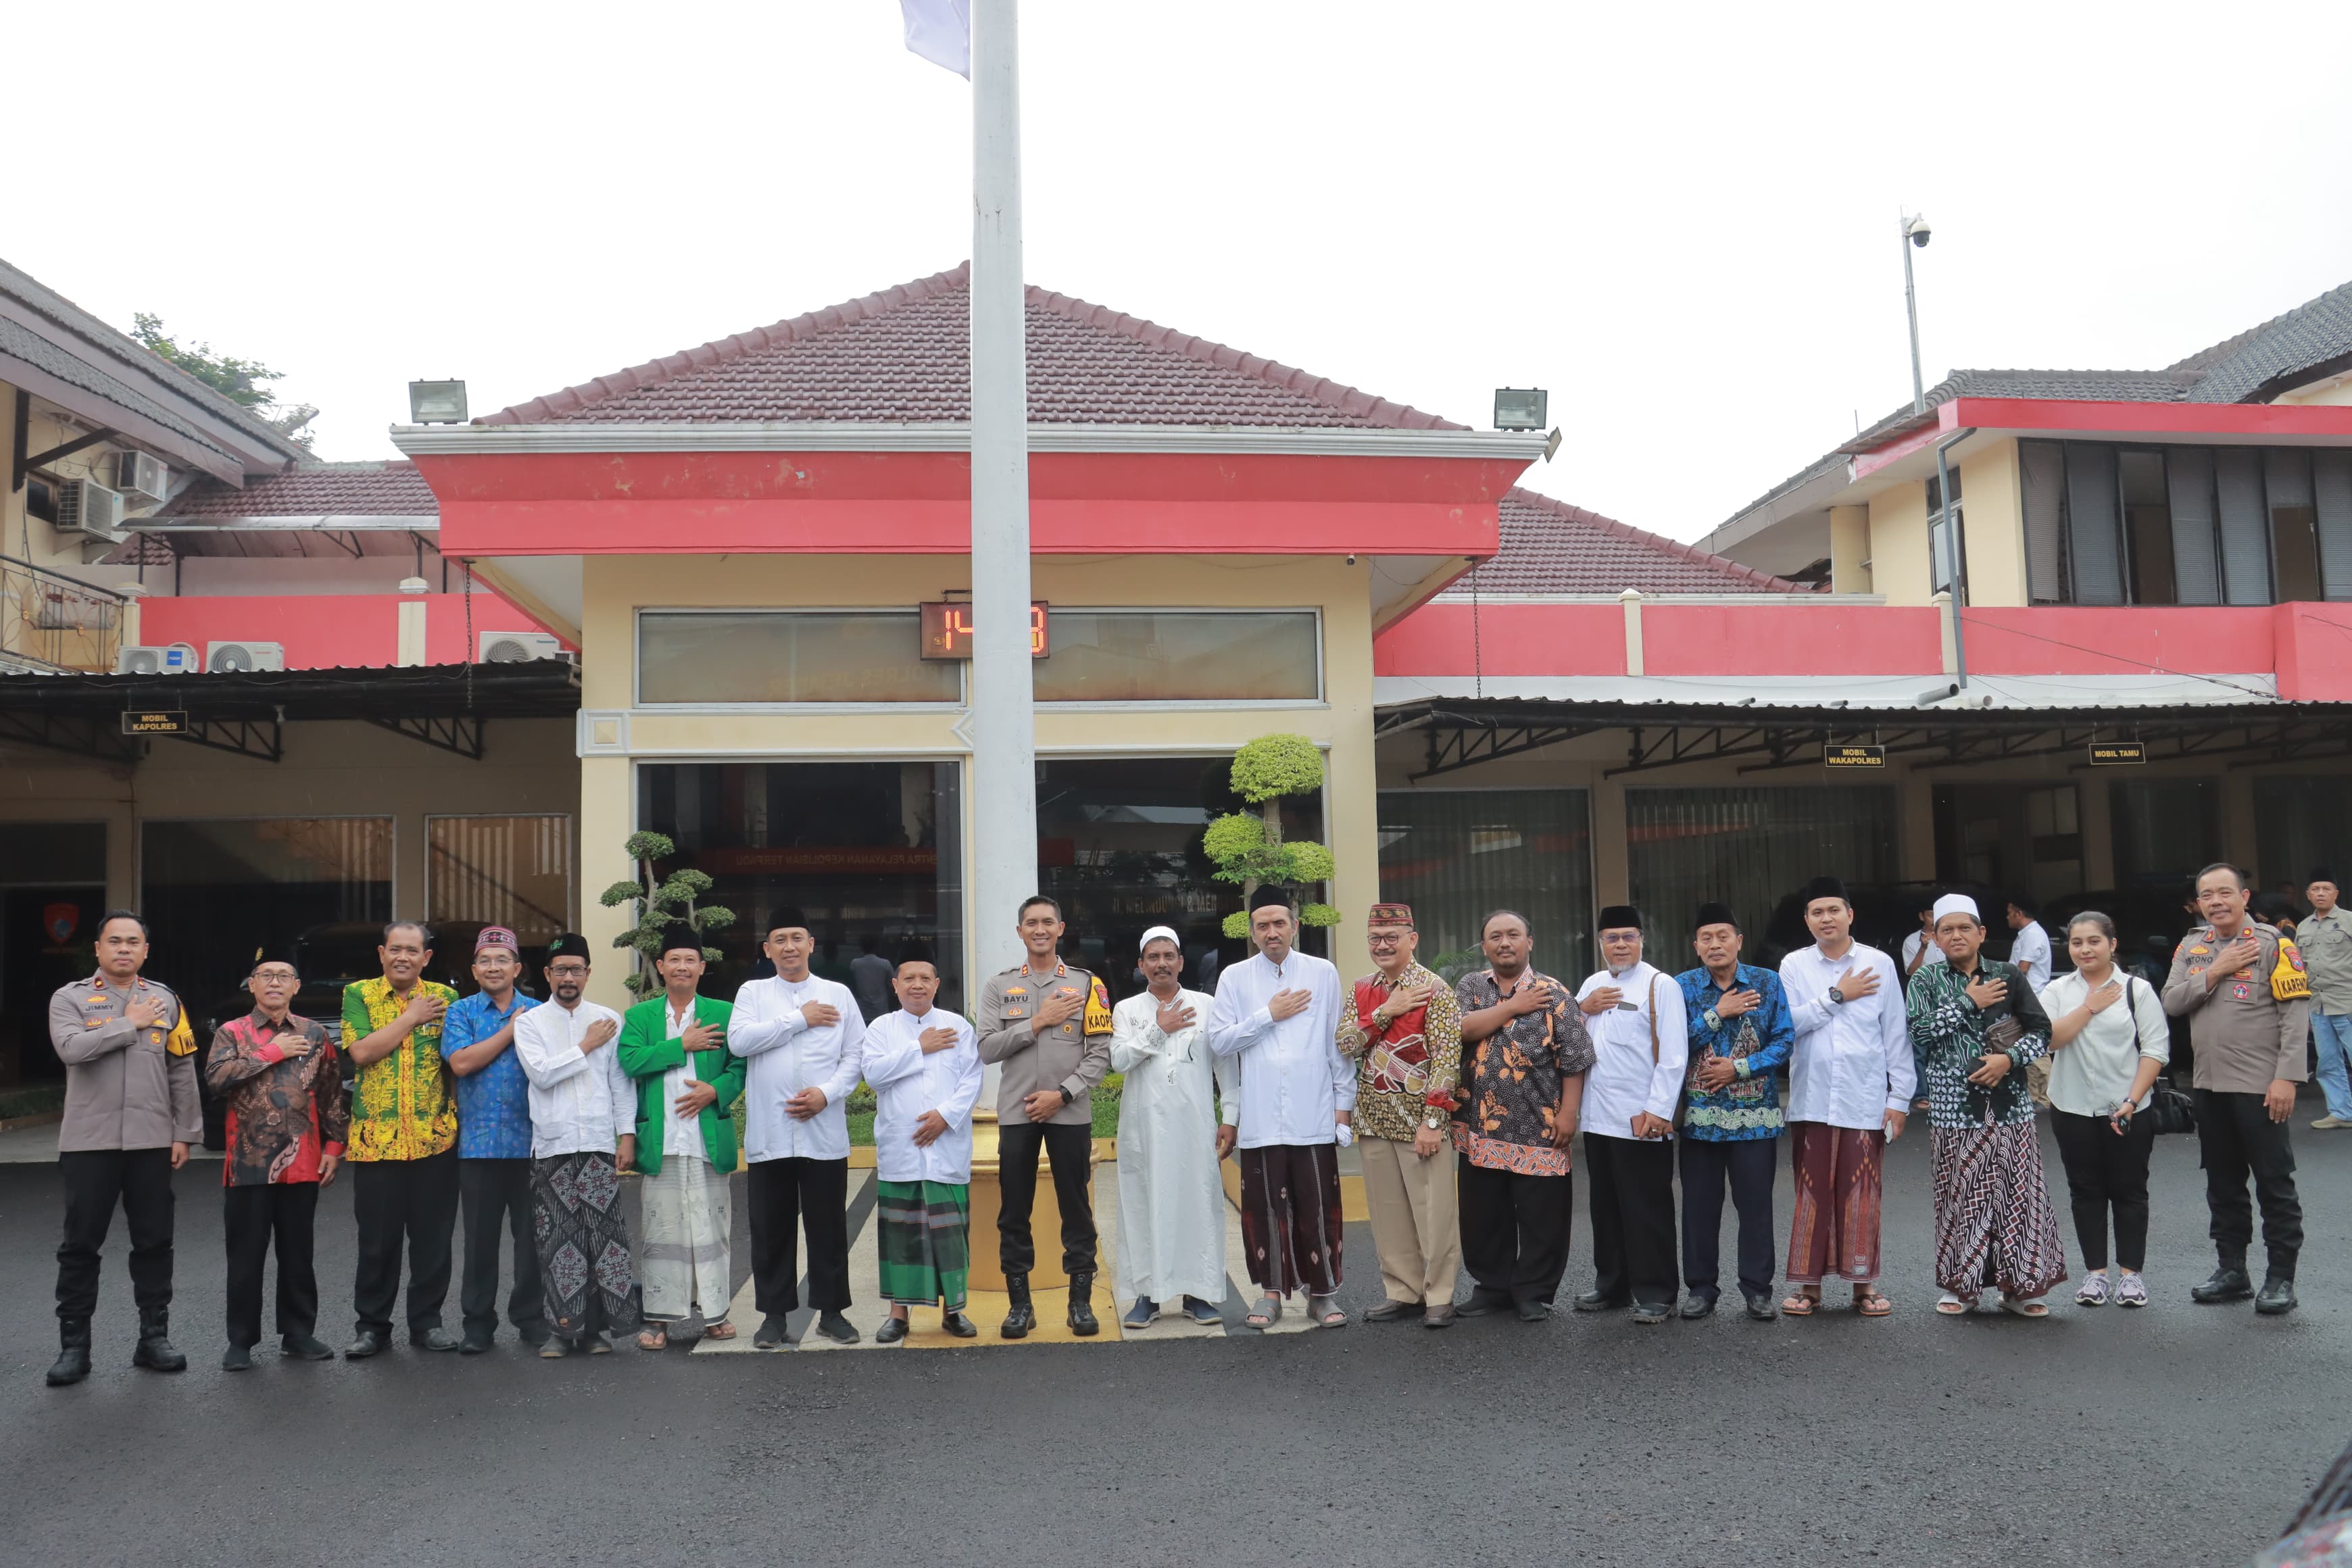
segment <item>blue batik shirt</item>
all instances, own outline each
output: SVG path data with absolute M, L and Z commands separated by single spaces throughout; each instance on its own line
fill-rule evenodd
M 458 1119 L 458 1152 L 461 1159 L 529 1159 L 531 1153 L 532 1130 L 529 1101 L 529 1080 L 511 1046 L 478 1072 L 455 1078 Z M 487 992 L 477 992 L 449 1005 L 443 1019 L 441 1043 L 443 1059 L 497 1033 L 521 1012 L 539 1004 L 517 989 L 507 1010 L 497 1009 Z
M 1701 1093 L 1685 1079 L 1683 1122 L 1684 1135 L 1703 1142 L 1746 1141 L 1776 1138 L 1785 1123 L 1777 1075 L 1789 1060 L 1793 1042 L 1793 1024 L 1779 975 L 1772 971 L 1742 963 L 1736 966 L 1734 989 L 1753 990 L 1760 1000 L 1749 1012 L 1728 1018 L 1719 1017 L 1712 1009 L 1723 994 L 1703 965 L 1675 977 L 1684 995 L 1692 1068 L 1707 1055 L 1733 1058 L 1736 1079 L 1717 1091 Z

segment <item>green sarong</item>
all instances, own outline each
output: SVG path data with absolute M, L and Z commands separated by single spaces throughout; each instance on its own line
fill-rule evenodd
M 890 1302 L 926 1306 L 943 1303 L 951 1310 L 965 1307 L 969 1272 L 969 1185 L 929 1182 L 878 1182 L 877 1189 L 877 1248 L 879 1260 L 879 1293 Z

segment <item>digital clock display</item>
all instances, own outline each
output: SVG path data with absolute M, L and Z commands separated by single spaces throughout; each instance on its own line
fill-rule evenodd
M 921 638 L 920 658 L 925 660 L 969 660 L 972 656 L 972 605 L 968 602 L 929 602 L 919 605 Z M 1047 603 L 1032 602 L 1029 617 L 1029 637 L 1032 658 L 1044 658 L 1049 655 Z

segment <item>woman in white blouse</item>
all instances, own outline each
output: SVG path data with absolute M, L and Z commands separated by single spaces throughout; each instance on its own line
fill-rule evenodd
M 2055 978 L 2039 995 L 2052 1024 L 2049 1095 L 2055 1134 L 2066 1173 L 2087 1277 L 2075 1300 L 2084 1306 L 2104 1306 L 2111 1298 L 2107 1265 L 2110 1209 L 2120 1276 L 2111 1296 L 2120 1307 L 2145 1307 L 2149 1300 L 2142 1273 L 2148 1221 L 2147 1179 L 2154 1129 L 2144 1115 L 2156 1078 L 2169 1059 L 2169 1030 L 2160 998 L 2152 986 L 2116 967 L 2116 929 L 2107 915 L 2088 910 L 2072 919 L 2066 938 L 2075 972 Z

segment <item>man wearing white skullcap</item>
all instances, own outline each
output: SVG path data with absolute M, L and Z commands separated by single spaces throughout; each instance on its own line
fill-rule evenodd
M 1198 1323 L 1216 1324 L 1226 1291 L 1225 1201 L 1217 1164 L 1234 1145 L 1238 1115 L 1238 1061 L 1213 1056 L 1204 1027 L 1213 999 L 1179 984 L 1184 957 L 1175 931 L 1157 925 L 1142 935 L 1139 963 L 1149 987 L 1114 1007 L 1110 1067 L 1125 1075 L 1118 1134 L 1118 1297 L 1130 1301 L 1120 1326 L 1130 1332 L 1149 1327 L 1165 1302 Z

